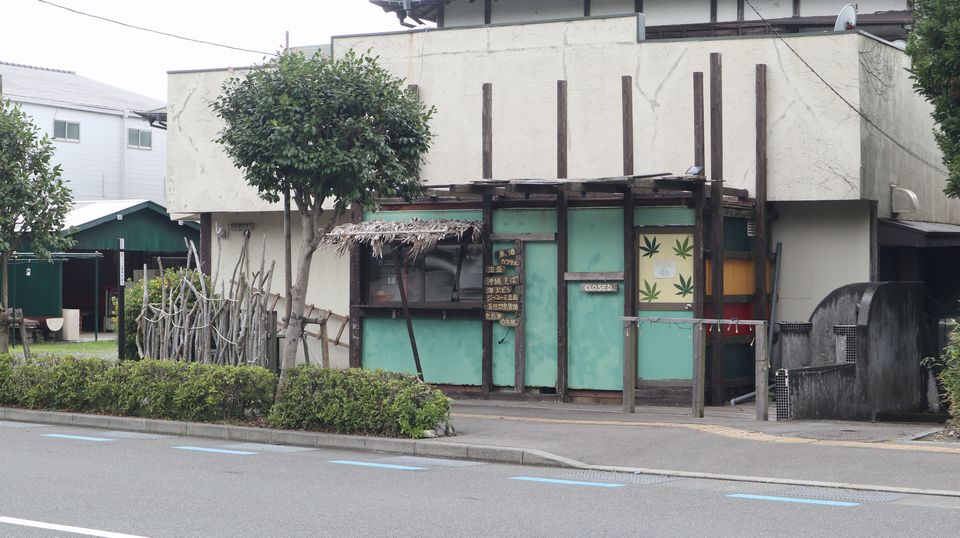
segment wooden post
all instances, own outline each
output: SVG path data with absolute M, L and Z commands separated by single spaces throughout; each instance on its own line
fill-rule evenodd
M 491 24 L 492 20 L 492 4 L 493 0 L 484 0 L 484 24 L 487 25 Z
M 769 374 L 768 351 L 767 332 L 768 322 L 764 321 L 761 324 L 754 326 L 755 336 L 755 373 L 756 379 L 755 383 L 756 397 L 756 420 L 761 421 L 768 421 L 768 378 Z
M 520 311 L 518 315 L 519 323 L 514 329 L 515 357 L 514 356 L 515 368 L 515 378 L 514 383 L 515 391 L 519 394 L 525 393 L 525 324 L 526 312 L 524 287 L 525 281 L 525 275 L 524 271 L 525 263 L 525 242 L 518 240 L 514 243 L 521 264 L 516 268 L 520 283 L 517 287 L 520 307 Z
M 321 366 L 324 368 L 330 368 L 330 355 L 328 335 L 328 321 L 326 318 L 325 320 L 321 320 L 320 327 L 321 358 Z
M 568 85 L 566 80 L 557 80 L 557 178 L 568 178 Z
M 622 77 L 621 82 L 622 97 L 623 161 L 623 175 L 629 176 L 634 174 L 634 134 L 633 111 L 633 85 L 632 76 L 627 75 Z
M 692 398 L 692 414 L 694 418 L 704 418 L 704 413 L 705 387 L 706 346 L 704 331 L 704 325 L 696 322 L 693 326 L 693 375 Z
M 705 147 L 704 114 L 704 99 L 703 76 L 703 72 L 694 72 L 693 77 L 694 105 L 694 165 L 701 167 L 705 166 Z
M 483 320 L 482 325 L 481 386 L 481 397 L 486 399 L 493 390 L 493 324 L 496 322 Z M 493 204 L 491 195 L 482 195 L 482 225 L 481 230 L 483 249 L 482 260 L 482 267 L 486 268 L 492 265 L 493 251 L 493 244 L 491 239 L 493 223 Z
M 482 176 L 485 180 L 493 177 L 492 166 L 492 96 L 492 84 L 488 83 L 484 83 L 482 88 Z
M 557 193 L 557 288 L 558 292 L 557 301 L 557 344 L 558 348 L 557 357 L 557 385 L 556 390 L 559 401 L 564 401 L 566 396 L 568 377 L 568 287 L 564 277 L 568 266 L 568 209 L 567 192 L 562 187 Z
M 634 413 L 636 404 L 636 383 L 637 351 L 637 321 L 624 321 L 624 339 L 623 343 L 624 347 L 623 358 L 623 390 L 622 394 L 623 408 L 624 413 Z
M 396 276 L 401 299 L 404 318 L 405 320 L 418 378 L 422 381 L 424 380 L 419 354 L 417 346 L 407 299 L 406 289 L 406 285 L 403 279 L 401 266 L 402 262 L 397 245 L 392 248 Z
M 767 271 L 769 252 L 769 224 L 767 216 L 767 171 L 766 64 L 756 64 L 756 167 L 755 190 L 755 243 L 754 247 L 755 267 L 754 319 L 767 320 Z
M 22 309 L 16 309 L 14 312 L 14 320 L 18 322 L 21 341 L 23 348 L 24 359 L 28 361 L 30 357 L 29 342 L 29 336 L 26 329 L 26 321 Z
M 350 266 L 349 299 L 350 309 L 348 322 L 350 327 L 348 335 L 349 341 L 349 367 L 354 368 L 362 368 L 362 319 L 361 314 L 363 263 L 364 249 L 356 246 L 350 246 Z M 351 222 L 356 223 L 361 222 L 363 210 L 360 204 L 353 203 L 350 210 Z
M 623 207 L 624 272 L 623 276 L 624 298 L 624 317 L 632 317 L 636 315 L 636 251 L 634 212 L 634 202 L 632 192 L 629 186 L 623 191 Z M 623 161 L 623 174 L 629 176 L 634 174 L 634 124 L 633 101 L 633 80 L 631 76 L 622 76 L 621 81 Z M 635 406 L 637 355 L 637 338 L 636 325 L 631 322 L 631 327 L 624 339 L 624 398 L 625 412 L 633 412 Z M 630 400 L 627 408 L 628 395 Z
M 714 316 L 719 319 L 724 316 L 724 227 L 723 204 L 723 125 L 722 102 L 722 70 L 721 55 L 717 53 L 710 53 L 710 74 L 711 78 L 710 95 L 711 130 L 711 190 L 712 231 L 713 239 L 711 251 L 712 275 L 712 297 Z M 722 326 L 712 332 L 711 367 L 711 399 L 713 405 L 722 405 L 726 393 L 723 378 L 723 341 Z

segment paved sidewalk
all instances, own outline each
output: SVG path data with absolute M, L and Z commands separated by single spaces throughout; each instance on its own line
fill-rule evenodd
M 445 441 L 541 450 L 592 465 L 653 469 L 931 489 L 960 490 L 960 443 L 933 443 L 910 441 L 913 437 L 938 429 L 938 425 L 825 421 L 756 422 L 753 406 L 707 408 L 705 419 L 692 419 L 689 408 L 638 407 L 636 415 L 623 414 L 619 407 L 536 402 L 458 401 L 452 406 L 458 435 Z

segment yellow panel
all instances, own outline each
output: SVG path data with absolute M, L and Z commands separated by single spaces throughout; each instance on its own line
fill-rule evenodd
M 755 287 L 755 265 L 753 260 L 731 259 L 726 259 L 724 266 L 724 295 L 753 295 Z M 705 270 L 706 287 L 706 294 L 709 298 L 712 293 L 712 273 L 710 260 L 706 260 Z M 768 262 L 767 273 L 767 294 L 772 293 L 773 264 Z

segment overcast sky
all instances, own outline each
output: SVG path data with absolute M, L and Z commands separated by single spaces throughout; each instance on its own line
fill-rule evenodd
M 234 51 L 153 34 L 76 14 L 35 0 L 0 0 L 0 61 L 72 70 L 83 76 L 166 101 L 166 71 L 175 70 L 248 65 L 262 61 L 263 54 Z M 284 32 L 289 30 L 291 46 L 328 44 L 332 35 L 401 30 L 394 15 L 386 13 L 366 0 L 49 0 L 60 5 L 127 23 L 194 38 L 260 51 L 276 51 L 284 45 Z

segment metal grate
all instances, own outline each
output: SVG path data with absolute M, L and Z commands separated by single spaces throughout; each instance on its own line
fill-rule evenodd
M 780 333 L 785 333 L 808 334 L 812 331 L 812 323 L 806 322 L 779 322 Z
M 857 363 L 857 336 L 856 338 L 857 329 L 856 325 L 837 325 L 833 327 L 833 332 L 835 335 L 844 337 L 844 349 L 842 357 L 843 361 L 847 363 Z
M 617 483 L 643 485 L 652 485 L 679 480 L 675 477 L 647 474 L 641 473 L 623 473 L 603 471 L 583 470 L 563 470 L 558 473 L 560 478 L 570 480 Z
M 771 495 L 787 497 L 820 499 L 825 500 L 849 502 L 864 502 L 879 503 L 890 502 L 905 499 L 905 495 L 896 493 L 886 492 L 831 488 L 800 486 L 795 486 L 772 492 Z
M 776 372 L 775 377 L 776 414 L 777 421 L 785 421 L 791 419 L 791 412 L 789 392 L 788 374 L 788 370 L 781 369 Z
M 375 460 L 376 462 L 397 465 L 421 466 L 445 468 L 458 468 L 484 465 L 484 463 L 480 462 L 450 459 L 419 457 L 413 456 L 396 456 L 392 457 L 388 457 Z

